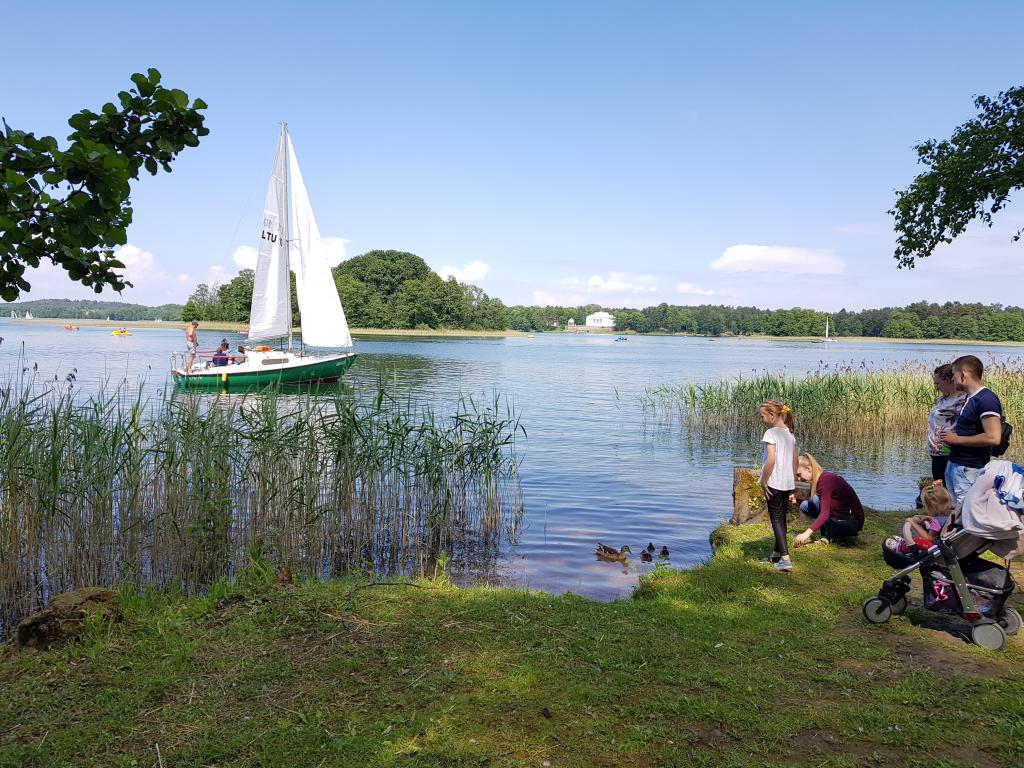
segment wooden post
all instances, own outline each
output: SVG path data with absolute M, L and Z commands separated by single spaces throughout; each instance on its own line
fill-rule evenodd
M 734 467 L 733 492 L 734 511 L 730 522 L 734 525 L 742 525 L 748 523 L 759 522 L 765 518 L 767 510 L 763 493 L 760 484 L 760 470 L 753 468 Z M 805 500 L 809 497 L 810 486 L 806 483 L 796 482 L 795 495 L 798 501 Z

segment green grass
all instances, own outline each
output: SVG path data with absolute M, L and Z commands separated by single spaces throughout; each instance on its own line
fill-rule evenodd
M 663 570 L 644 580 L 635 598 L 608 603 L 508 589 L 458 589 L 436 582 L 371 587 L 357 580 L 302 583 L 298 588 L 218 585 L 205 599 L 137 593 L 126 598 L 130 620 L 115 627 L 93 626 L 83 643 L 50 653 L 5 652 L 0 661 L 0 766 L 543 766 L 804 766 L 1015 766 L 1024 762 L 1024 638 L 1014 638 L 1003 653 L 981 650 L 943 632 L 914 625 L 929 615 L 917 608 L 879 628 L 861 621 L 858 607 L 888 573 L 877 547 L 897 518 L 873 516 L 857 548 L 812 547 L 795 552 L 796 573 L 788 578 L 756 564 L 771 545 L 767 527 L 721 528 L 717 555 L 706 565 L 686 571 Z

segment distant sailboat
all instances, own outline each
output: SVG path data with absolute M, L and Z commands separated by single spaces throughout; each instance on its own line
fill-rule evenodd
M 24 318 L 29 320 L 34 319 L 30 311 L 26 311 Z
M 827 314 L 826 319 L 826 323 L 825 334 L 824 338 L 820 339 L 812 340 L 816 343 L 836 342 L 837 340 L 830 336 L 830 328 L 829 317 Z
M 18 319 L 18 313 L 12 310 L 10 313 L 10 319 Z

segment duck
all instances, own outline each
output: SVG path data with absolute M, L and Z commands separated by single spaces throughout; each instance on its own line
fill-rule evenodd
M 624 545 L 618 550 L 598 542 L 595 552 L 596 556 L 600 559 L 608 561 L 612 561 L 625 562 L 627 554 L 632 553 L 628 545 Z
M 653 553 L 655 550 L 655 546 L 653 542 L 649 542 L 645 550 L 649 553 Z
M 659 557 L 663 558 L 667 558 L 669 555 L 669 549 L 664 544 L 658 554 Z
M 652 552 L 645 550 L 641 552 L 641 560 L 644 562 L 653 562 L 653 557 Z

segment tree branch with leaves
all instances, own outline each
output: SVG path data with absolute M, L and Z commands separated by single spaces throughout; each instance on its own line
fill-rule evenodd
M 898 192 L 895 207 L 888 212 L 895 217 L 895 229 L 898 235 L 895 255 L 899 267 L 913 268 L 917 260 L 931 255 L 939 244 L 948 243 L 964 232 L 970 221 L 978 219 L 991 227 L 993 218 L 1009 201 L 1011 192 L 1024 186 L 1024 87 L 1014 87 L 993 97 L 979 96 L 974 99 L 979 115 L 955 129 L 951 137 L 943 141 L 929 140 L 915 146 L 919 161 L 930 169 L 916 177 L 908 188 Z M 1011 237 L 1017 242 L 1024 233 L 1023 228 Z
M 161 86 L 161 74 L 150 68 L 146 74 L 132 74 L 133 89 L 118 92 L 118 105 L 108 101 L 98 113 L 85 109 L 68 119 L 73 132 L 67 137 L 68 146 L 61 150 L 56 139 L 10 128 L 4 119 L 0 145 L 0 297 L 11 302 L 31 287 L 24 273 L 47 260 L 63 268 L 71 280 L 93 288 L 98 294 L 107 286 L 118 292 L 130 286 L 121 272 L 125 266 L 113 256 L 116 249 L 125 244 L 133 213 L 130 203 L 131 181 L 137 181 L 142 168 L 152 175 L 171 171 L 171 163 L 184 148 L 198 146 L 200 138 L 208 134 L 201 111 L 208 106 L 200 99 L 191 100 L 183 90 Z

